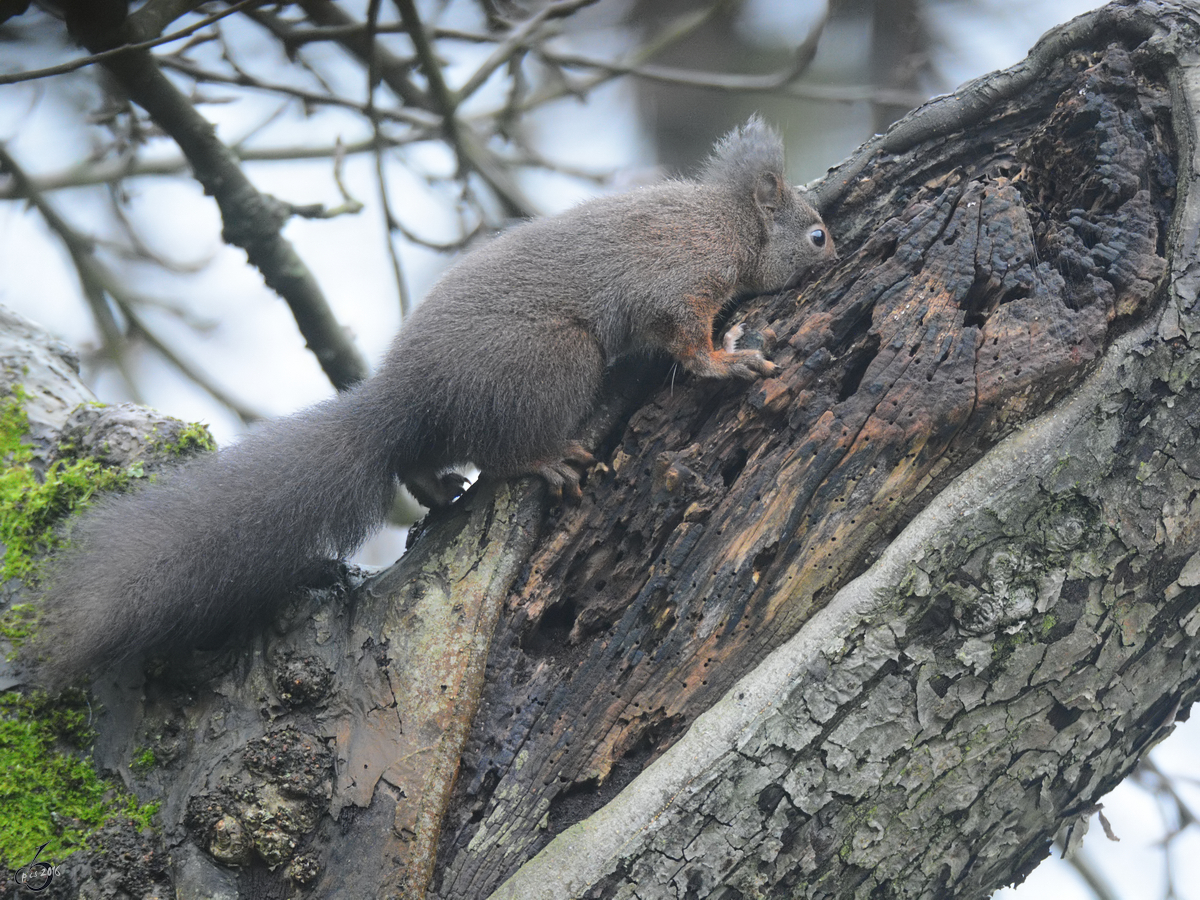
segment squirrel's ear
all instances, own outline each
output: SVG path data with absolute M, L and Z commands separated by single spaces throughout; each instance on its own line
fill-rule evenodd
M 785 188 L 782 177 L 773 171 L 763 171 L 758 177 L 755 187 L 755 201 L 759 207 L 769 212 L 774 212 L 780 204 Z
M 755 114 L 741 128 L 735 128 L 717 143 L 701 174 L 701 180 L 711 183 L 728 185 L 736 190 L 740 198 L 752 198 L 761 203 L 774 193 L 777 202 L 782 195 L 784 164 L 784 147 L 780 136 Z

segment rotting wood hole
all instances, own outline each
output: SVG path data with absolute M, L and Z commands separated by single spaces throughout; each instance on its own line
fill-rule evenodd
M 1001 305 L 1028 298 L 1028 288 L 1018 283 L 1012 284 L 1003 291 L 997 289 L 990 273 L 979 272 L 976 276 L 966 294 L 958 303 L 959 307 L 964 313 L 964 327 L 983 327 L 990 315 Z
M 898 239 L 892 238 L 881 245 L 879 251 L 878 264 L 885 263 L 894 256 L 898 245 Z
M 787 794 L 784 788 L 780 785 L 776 783 L 769 783 L 760 791 L 756 799 L 756 805 L 759 810 L 765 814 L 770 815 L 774 813 L 779 804 Z
M 565 647 L 575 623 L 578 610 L 573 600 L 567 598 L 560 603 L 550 606 L 542 616 L 534 628 L 527 632 L 522 643 L 523 650 L 530 656 L 553 656 Z
M 722 468 L 720 474 L 725 487 L 730 488 L 736 481 L 744 469 L 749 458 L 749 454 L 745 447 L 738 447 Z
M 845 401 L 856 393 L 867 370 L 872 362 L 877 356 L 880 344 L 880 338 L 878 334 L 870 334 L 867 340 L 852 350 L 843 367 L 844 375 L 838 393 L 838 402 Z
M 922 642 L 941 634 L 948 628 L 953 620 L 953 605 L 949 596 L 944 593 L 940 593 L 931 599 L 910 628 L 910 632 L 914 643 Z M 945 696 L 943 691 L 939 696 Z M 935 693 L 938 687 L 934 686 Z
M 776 541 L 759 551 L 755 556 L 752 563 L 752 577 L 755 583 L 757 584 L 762 574 L 769 569 L 774 562 L 778 551 L 778 542 Z

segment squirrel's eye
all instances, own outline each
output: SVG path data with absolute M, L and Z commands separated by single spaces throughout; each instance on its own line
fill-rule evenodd
M 822 229 L 818 228 L 812 230 L 809 234 L 810 240 L 815 247 L 820 248 L 824 248 L 826 241 L 826 232 Z

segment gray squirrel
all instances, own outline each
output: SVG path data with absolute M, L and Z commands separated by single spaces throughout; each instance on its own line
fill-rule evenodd
M 737 292 L 780 289 L 816 263 L 835 258 L 834 244 L 819 214 L 784 180 L 782 139 L 756 115 L 719 141 L 697 180 L 677 180 L 583 203 L 564 213 L 523 223 L 467 254 L 443 276 L 404 325 L 376 375 L 333 399 L 268 424 L 231 447 L 195 460 L 140 490 L 102 498 L 73 525 L 69 545 L 49 567 L 38 636 L 24 652 L 34 680 L 54 689 L 129 657 L 186 646 L 231 633 L 325 572 L 330 560 L 351 554 L 386 518 L 399 480 L 427 507 L 445 506 L 461 493 L 465 480 L 452 469 L 471 462 L 487 477 L 542 476 L 554 496 L 580 496 L 578 467 L 595 461 L 578 440 L 583 421 L 592 412 L 606 367 L 625 354 L 650 348 L 664 351 L 697 376 L 749 378 L 773 374 L 775 367 L 758 349 L 737 349 L 738 328 L 713 347 L 714 318 Z

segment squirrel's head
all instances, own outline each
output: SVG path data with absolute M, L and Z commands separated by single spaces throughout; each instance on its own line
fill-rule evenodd
M 810 269 L 818 263 L 835 260 L 837 255 L 833 239 L 819 213 L 803 199 L 797 190 L 774 176 L 764 174 L 754 201 L 767 236 L 759 254 L 754 279 L 758 288 L 765 291 L 781 289 L 795 283 Z
M 737 194 L 739 210 L 750 211 L 758 230 L 761 242 L 756 262 L 746 276 L 747 285 L 762 290 L 780 289 L 795 281 L 817 263 L 837 259 L 833 239 L 820 216 L 784 178 L 784 149 L 781 137 L 755 114 L 742 126 L 733 130 L 718 142 L 704 170 L 704 181 L 723 185 Z

